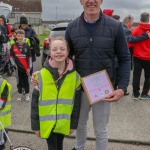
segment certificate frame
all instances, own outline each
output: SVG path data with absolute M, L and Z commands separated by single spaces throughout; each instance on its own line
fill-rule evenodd
M 107 72 L 106 70 L 102 70 L 102 71 L 97 72 L 81 78 L 81 82 L 84 90 L 87 96 L 88 100 L 91 105 L 96 103 L 100 101 L 106 97 L 108 95 L 114 92 L 114 89 L 111 82 Z

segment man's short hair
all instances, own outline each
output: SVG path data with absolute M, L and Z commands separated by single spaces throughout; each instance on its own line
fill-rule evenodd
M 123 20 L 123 22 L 124 24 L 133 20 L 134 18 L 130 15 L 126 16 Z
M 149 13 L 145 12 L 144 11 L 141 15 L 140 21 L 145 22 L 149 22 L 149 17 L 150 17 Z

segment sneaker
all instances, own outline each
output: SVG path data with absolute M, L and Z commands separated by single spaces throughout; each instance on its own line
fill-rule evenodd
M 17 96 L 17 100 L 20 101 L 21 101 L 22 97 L 22 94 L 20 94 Z
M 129 94 L 130 93 L 126 90 L 124 94 L 124 96 L 128 96 Z
M 25 100 L 28 101 L 30 101 L 30 95 L 28 94 L 25 95 Z
M 138 100 L 139 98 L 139 96 L 134 96 L 136 95 L 132 94 L 132 99 L 134 100 Z
M 142 100 L 150 100 L 150 95 L 141 95 L 139 98 Z

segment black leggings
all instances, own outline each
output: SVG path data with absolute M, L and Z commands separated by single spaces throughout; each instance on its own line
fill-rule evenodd
M 46 139 L 48 147 L 48 150 L 63 150 L 63 143 L 64 135 L 62 134 L 51 132 L 51 133 L 48 139 Z

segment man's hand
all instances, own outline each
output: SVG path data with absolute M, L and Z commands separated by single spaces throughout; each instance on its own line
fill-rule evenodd
M 35 131 L 35 135 L 38 137 L 40 137 L 40 131 Z
M 38 81 L 36 77 L 36 75 L 40 72 L 38 71 L 37 71 L 33 73 L 31 79 L 32 84 L 35 86 L 39 85 L 38 84 Z
M 150 38 L 150 31 L 145 32 L 147 33 L 149 38 Z
M 120 100 L 123 95 L 124 97 L 124 91 L 122 89 L 119 89 L 115 90 L 111 95 L 110 93 L 107 97 L 103 99 L 103 101 L 112 102 L 116 102 Z

